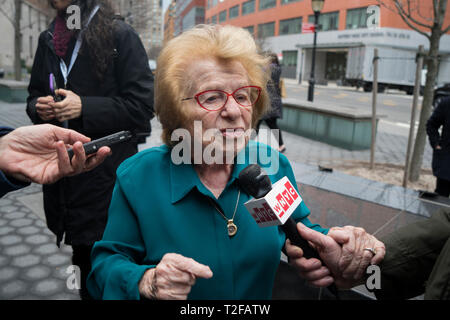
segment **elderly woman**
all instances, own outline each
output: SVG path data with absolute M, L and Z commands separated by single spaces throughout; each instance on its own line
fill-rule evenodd
M 240 172 L 251 162 L 247 156 L 256 148 L 275 155 L 279 162 L 277 170 L 269 175 L 272 183 L 286 176 L 295 184 L 295 177 L 286 157 L 268 147 L 249 140 L 249 132 L 266 110 L 269 100 L 266 90 L 268 60 L 259 55 L 253 38 L 245 29 L 229 26 L 198 26 L 170 41 L 159 55 L 156 76 L 155 109 L 163 128 L 163 138 L 165 145 L 144 151 L 125 161 L 118 169 L 116 184 L 109 210 L 108 222 L 102 240 L 95 244 L 92 253 L 92 270 L 88 279 L 88 291 L 97 299 L 240 299 L 270 299 L 276 271 L 279 264 L 281 251 L 285 243 L 285 234 L 277 227 L 260 228 L 243 205 L 251 197 L 239 188 L 237 181 Z M 294 265 L 314 284 L 327 286 L 333 281 L 329 269 L 313 259 L 307 260 L 296 252 Z M 337 230 L 334 235 L 359 254 L 358 266 L 369 263 L 373 256 L 359 247 L 383 247 L 374 238 L 364 233 L 357 237 L 353 231 L 343 236 L 344 230 Z M 322 233 L 329 231 L 308 221 L 309 210 L 303 202 L 293 214 L 295 220 Z M 183 142 L 194 147 L 182 149 L 184 161 L 180 164 L 175 142 L 179 140 L 178 128 L 191 134 L 183 136 Z M 214 163 L 204 157 L 210 145 L 214 145 Z M 375 259 L 382 259 L 383 251 L 379 250 Z M 354 269 L 355 264 L 343 264 Z M 230 154 L 232 161 L 226 161 Z

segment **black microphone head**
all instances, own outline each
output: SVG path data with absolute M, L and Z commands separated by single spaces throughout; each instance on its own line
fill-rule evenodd
M 244 191 L 255 198 L 261 198 L 265 196 L 272 189 L 272 185 L 270 180 L 268 176 L 264 170 L 257 164 L 251 164 L 245 168 L 241 171 L 238 178 L 239 184 Z

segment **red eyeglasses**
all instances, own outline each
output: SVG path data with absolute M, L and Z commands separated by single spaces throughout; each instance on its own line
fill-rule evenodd
M 246 108 L 251 107 L 257 102 L 260 96 L 262 90 L 261 87 L 255 86 L 245 86 L 237 89 L 231 94 L 222 90 L 208 90 L 198 93 L 193 97 L 185 98 L 180 101 L 195 99 L 200 106 L 205 109 L 209 111 L 216 111 L 221 109 L 225 106 L 227 102 L 229 97 L 232 96 L 237 103 L 241 106 Z

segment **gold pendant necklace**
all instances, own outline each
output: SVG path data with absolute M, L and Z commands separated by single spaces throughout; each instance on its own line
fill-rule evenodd
M 215 202 L 211 199 L 210 200 L 212 203 L 214 207 L 227 222 L 227 230 L 229 237 L 233 237 L 237 232 L 238 228 L 234 222 L 234 218 L 236 213 L 239 201 L 240 195 L 240 190 L 239 190 L 237 199 L 234 211 L 233 216 L 231 219 L 227 219 L 223 212 L 216 206 Z

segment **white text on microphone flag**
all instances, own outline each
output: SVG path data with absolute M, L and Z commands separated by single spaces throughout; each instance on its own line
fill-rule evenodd
M 258 199 L 252 199 L 244 204 L 259 226 L 263 227 L 281 225 L 285 223 L 302 201 L 302 199 L 287 177 L 283 177 L 273 185 L 272 190 L 262 198 Z

